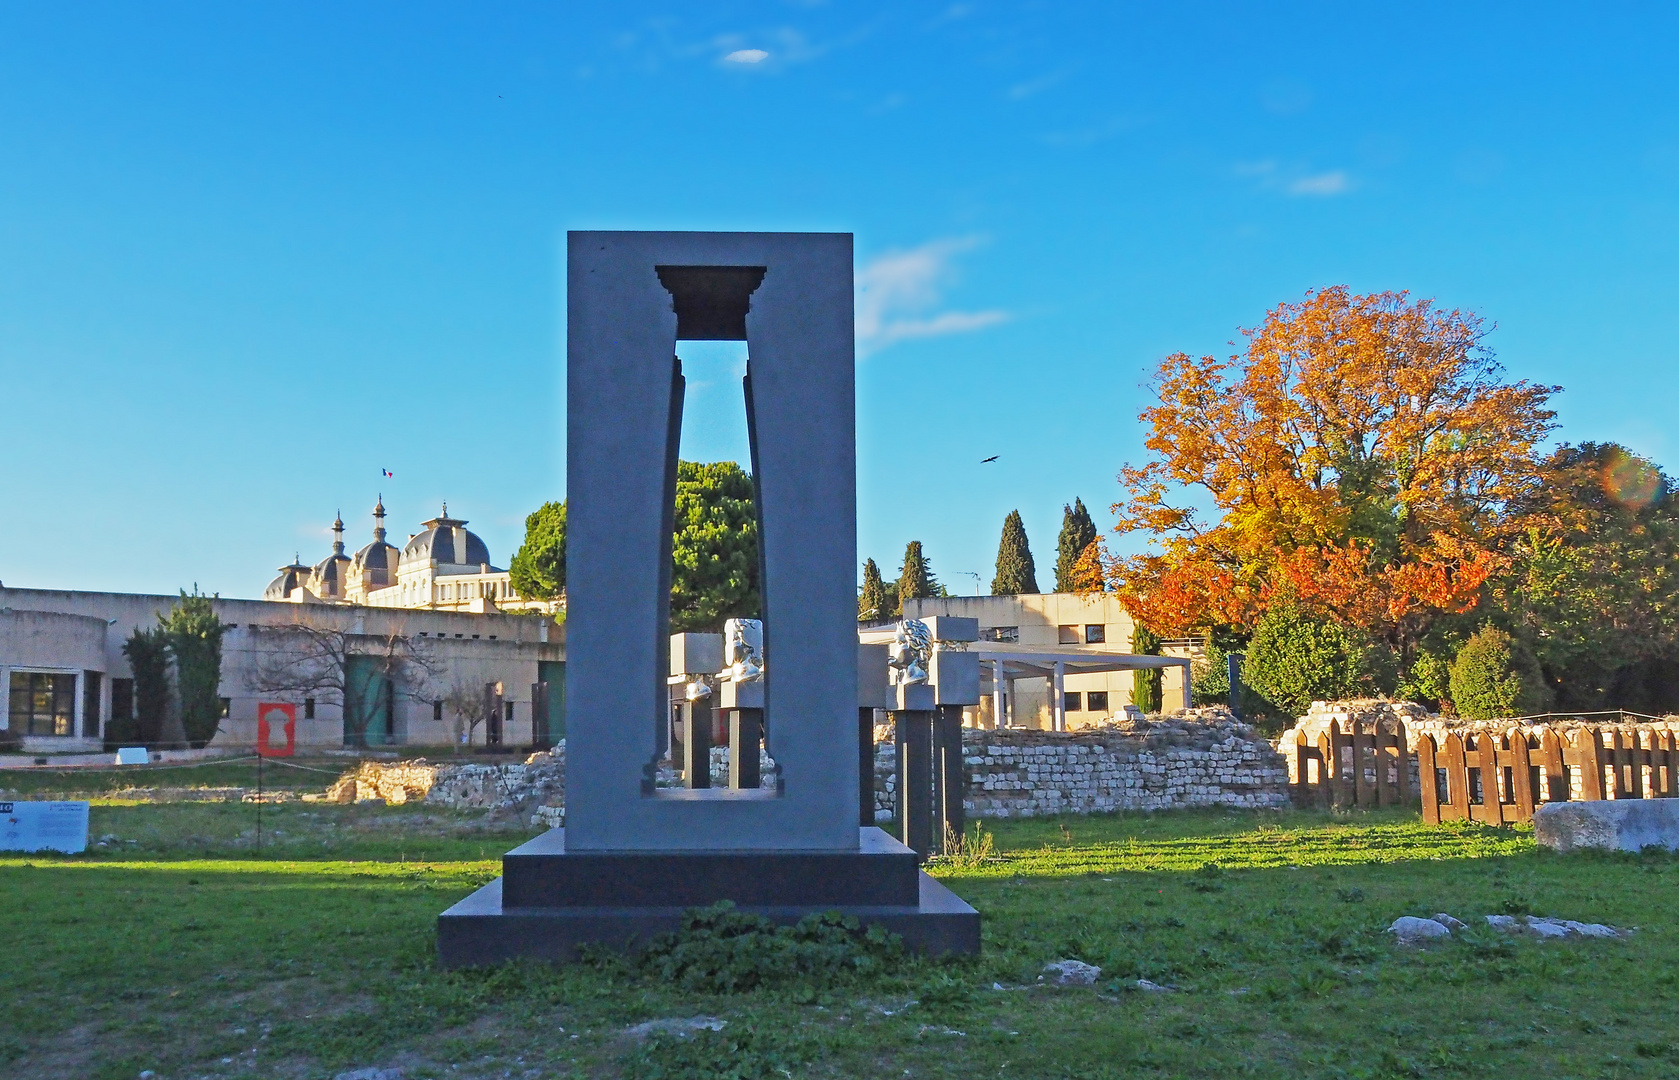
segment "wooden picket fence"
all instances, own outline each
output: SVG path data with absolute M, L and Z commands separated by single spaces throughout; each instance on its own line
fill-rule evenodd
M 1296 735 L 1293 751 L 1296 767 L 1291 795 L 1297 806 L 1360 807 L 1408 805 L 1416 801 L 1411 781 L 1411 759 L 1404 724 L 1398 723 L 1394 733 L 1381 732 L 1379 724 L 1350 721 L 1345 729 L 1333 719 L 1313 744 L 1303 732 Z
M 1546 802 L 1585 800 L 1676 797 L 1679 754 L 1673 731 L 1577 728 L 1567 734 L 1545 727 L 1446 735 L 1438 744 L 1431 735 L 1419 736 L 1417 746 L 1423 821 L 1432 824 L 1455 819 L 1500 824 L 1531 820 L 1535 807 Z

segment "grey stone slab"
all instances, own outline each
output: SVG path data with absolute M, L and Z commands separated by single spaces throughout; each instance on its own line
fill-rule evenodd
M 765 681 L 738 683 L 731 681 L 724 681 L 719 685 L 718 700 L 718 708 L 726 710 L 741 709 L 764 709 L 767 695 Z
M 979 639 L 978 618 L 946 615 L 930 615 L 921 619 L 928 627 L 934 641 L 960 642 L 973 642 Z
M 724 644 L 723 635 L 719 633 L 680 633 L 670 635 L 670 647 L 669 670 L 671 675 L 716 675 L 723 668 Z
M 935 708 L 937 701 L 936 689 L 931 684 L 895 684 L 892 688 L 892 704 L 888 707 L 894 712 L 905 711 L 928 712 Z
M 930 659 L 929 678 L 935 689 L 937 705 L 977 705 L 980 700 L 980 667 L 979 654 L 972 652 L 954 652 L 935 649 Z
M 1548 803 L 1536 808 L 1534 815 L 1535 840 L 1540 844 L 1561 852 L 1589 849 L 1637 851 L 1650 845 L 1679 851 L 1679 799 L 1630 799 Z
M 858 694 L 857 703 L 860 708 L 889 709 L 895 704 L 889 679 L 888 646 L 884 644 L 858 643 Z
M 856 848 L 856 755 L 846 752 L 855 730 L 855 436 L 852 241 L 846 234 L 574 232 L 568 238 L 567 425 L 568 563 L 568 844 L 578 850 L 661 850 L 701 847 L 811 850 Z M 759 504 L 766 661 L 772 674 L 764 703 L 772 753 L 784 783 L 779 798 L 674 798 L 653 787 L 652 767 L 665 723 L 671 514 L 684 382 L 674 355 L 680 322 L 691 337 L 745 336 L 748 342 L 748 418 Z

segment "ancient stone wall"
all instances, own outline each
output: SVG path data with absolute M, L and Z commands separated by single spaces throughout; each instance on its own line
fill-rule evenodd
M 964 730 L 964 759 L 968 775 L 967 812 L 974 817 L 1025 817 L 1061 813 L 1097 813 L 1118 810 L 1159 810 L 1206 806 L 1261 808 L 1287 806 L 1287 765 L 1270 744 L 1220 706 L 1161 715 L 1063 734 L 1029 729 Z M 396 803 L 420 798 L 435 806 L 528 812 L 536 824 L 563 824 L 565 749 L 563 743 L 554 750 L 530 756 L 525 764 L 504 765 L 409 762 L 387 765 L 367 761 L 338 782 L 328 796 L 342 799 L 379 798 Z M 893 734 L 889 724 L 876 729 L 875 818 L 883 821 L 893 816 L 896 792 Z M 712 783 L 719 788 L 727 783 L 727 751 L 719 747 L 712 750 Z M 676 786 L 680 779 L 665 763 L 658 774 L 660 786 Z M 774 762 L 766 755 L 760 759 L 766 785 L 773 782 Z
M 1120 810 L 1160 810 L 1210 806 L 1273 808 L 1288 806 L 1286 765 L 1267 741 L 1220 706 L 1162 714 L 1064 734 L 1030 729 L 964 729 L 964 757 L 969 784 L 964 804 L 971 818 L 1027 817 L 1064 813 L 1099 813 Z M 891 818 L 897 791 L 890 728 L 876 733 L 876 820 Z

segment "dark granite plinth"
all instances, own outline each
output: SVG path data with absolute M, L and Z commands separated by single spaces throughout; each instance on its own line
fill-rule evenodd
M 925 953 L 978 953 L 980 946 L 980 916 L 971 906 L 917 868 L 915 853 L 874 827 L 860 829 L 862 848 L 858 853 L 749 853 L 743 852 L 565 853 L 563 830 L 552 830 L 504 856 L 504 877 L 488 884 L 438 917 L 439 957 L 445 968 L 489 964 L 521 956 L 570 963 L 583 943 L 624 949 L 679 926 L 684 910 L 725 899 L 779 923 L 792 923 L 812 912 L 834 911 L 900 934 L 909 948 Z
M 860 828 L 860 849 L 855 852 L 568 852 L 563 828 L 551 830 L 504 855 L 503 904 L 508 907 L 701 907 L 726 898 L 742 906 L 915 906 L 919 895 L 917 855 L 875 827 Z

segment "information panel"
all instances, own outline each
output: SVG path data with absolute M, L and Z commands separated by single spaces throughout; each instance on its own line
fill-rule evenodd
M 89 821 L 89 803 L 82 801 L 15 801 L 0 803 L 0 850 L 32 852 L 36 851 L 83 852 L 87 849 Z

